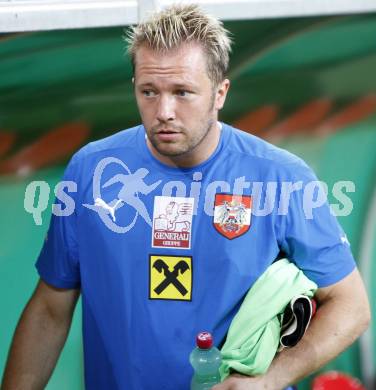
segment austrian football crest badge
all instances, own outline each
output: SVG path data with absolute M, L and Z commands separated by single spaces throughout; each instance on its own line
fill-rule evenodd
M 215 197 L 214 219 L 213 221 L 215 229 L 224 236 L 229 239 L 234 239 L 244 234 L 249 230 L 251 223 L 252 197 L 246 195 L 216 194 Z

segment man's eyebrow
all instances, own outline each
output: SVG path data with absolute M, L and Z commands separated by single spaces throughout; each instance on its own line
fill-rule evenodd
M 145 83 L 143 83 L 138 85 L 138 87 L 142 88 L 143 87 L 150 87 L 151 86 L 152 88 L 153 84 L 149 82 Z
M 186 82 L 188 83 L 181 83 L 173 84 L 175 88 L 183 88 L 181 89 L 188 88 L 196 88 L 196 85 L 192 83 Z
M 180 89 L 189 88 L 193 88 L 191 89 L 197 88 L 195 84 L 190 83 L 186 82 L 188 83 L 176 83 L 172 84 L 173 88 Z M 146 82 L 138 85 L 138 88 L 152 87 L 156 86 L 154 84 L 150 82 Z

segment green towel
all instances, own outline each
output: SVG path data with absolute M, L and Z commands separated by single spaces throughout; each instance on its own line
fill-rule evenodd
M 221 350 L 222 360 L 220 371 L 222 381 L 234 370 L 242 374 L 252 376 L 261 375 L 267 371 L 279 347 L 282 314 L 285 308 L 295 295 L 306 295 L 312 298 L 318 286 L 306 277 L 297 267 L 286 259 L 282 259 L 270 265 L 248 292 L 238 312 L 232 321 L 229 329 L 226 341 Z

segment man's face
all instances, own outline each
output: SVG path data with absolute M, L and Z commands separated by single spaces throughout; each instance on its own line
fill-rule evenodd
M 146 46 L 140 47 L 136 55 L 135 78 L 135 94 L 142 121 L 146 129 L 148 138 L 147 143 L 152 153 L 159 159 L 168 164 L 187 166 L 195 165 L 208 158 L 218 144 L 220 130 L 217 125 L 218 110 L 222 108 L 229 84 L 228 79 L 215 88 L 208 76 L 206 60 L 203 49 L 197 44 L 185 44 L 177 49 L 164 53 L 157 52 Z

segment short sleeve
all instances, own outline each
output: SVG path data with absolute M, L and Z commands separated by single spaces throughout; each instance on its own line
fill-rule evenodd
M 286 215 L 279 216 L 281 236 L 280 244 L 284 255 L 292 261 L 313 281 L 320 287 L 325 287 L 339 281 L 352 272 L 356 265 L 355 261 L 351 252 L 350 245 L 344 232 L 333 214 L 327 201 L 325 192 L 311 169 L 303 163 L 294 168 L 294 183 L 302 183 L 301 189 L 293 192 L 290 197 Z M 320 196 L 326 200 L 320 201 Z
M 75 191 L 69 192 L 69 188 L 63 188 L 64 194 L 56 198 L 54 203 L 61 210 L 63 215 L 54 215 L 60 213 L 52 213 L 50 224 L 43 246 L 35 266 L 42 280 L 58 288 L 80 288 L 80 276 L 79 261 L 77 241 L 77 221 Z M 72 182 L 77 183 L 76 178 L 76 164 L 72 159 L 65 171 L 62 182 Z

